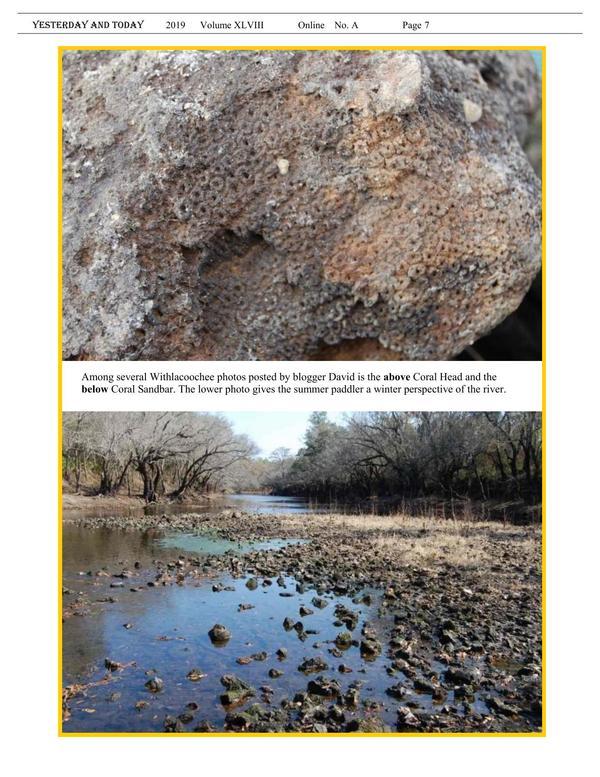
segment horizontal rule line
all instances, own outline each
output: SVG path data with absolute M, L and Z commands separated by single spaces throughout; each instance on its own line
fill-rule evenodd
M 387 35 L 391 36 L 406 35 L 414 37 L 419 35 L 434 36 L 467 35 L 583 35 L 583 32 L 421 32 L 353 32 L 306 32 L 302 31 L 292 32 L 263 32 L 259 31 L 237 32 L 230 31 L 216 32 L 199 31 L 195 32 L 119 32 L 112 31 L 104 32 L 100 31 L 94 32 L 63 32 L 59 30 L 52 30 L 45 32 L 19 32 L 18 35 L 81 35 L 113 36 L 118 35 L 143 35 L 149 37 L 160 35 L 174 36 L 179 35 L 194 35 L 198 36 L 221 35 L 229 36 L 234 35 L 253 36 L 258 37 L 268 35 L 295 35 L 312 36 L 319 35 L 338 36 L 361 35 L 365 36 L 372 35 Z
M 303 12 L 214 12 L 177 12 L 173 11 L 165 12 L 56 12 L 43 11 L 45 12 L 17 12 L 17 15 L 52 15 L 89 16 L 93 15 L 114 16 L 118 15 L 135 16 L 147 15 L 208 16 L 267 16 L 271 15 L 278 16 L 284 15 L 303 16 L 377 16 L 381 15 L 388 16 L 427 16 L 440 15 L 444 16 L 455 15 L 467 16 L 498 15 L 518 16 L 522 15 L 545 16 L 556 16 L 583 15 L 583 12 L 446 12 L 362 12 L 353 13 L 349 12 L 317 12 L 313 13 Z

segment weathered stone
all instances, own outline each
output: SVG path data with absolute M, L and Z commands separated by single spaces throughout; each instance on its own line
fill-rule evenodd
M 458 685 L 467 684 L 473 684 L 477 683 L 481 676 L 479 670 L 473 668 L 472 670 L 460 667 L 449 667 L 445 673 L 445 681 L 450 684 Z
M 358 613 L 342 605 L 337 605 L 335 608 L 335 612 L 336 618 L 350 630 L 354 630 L 357 626 L 359 617 Z
M 399 732 L 408 731 L 415 729 L 419 726 L 419 719 L 411 711 L 409 707 L 400 707 L 397 712 L 397 729 Z
M 382 649 L 381 644 L 376 638 L 364 637 L 360 643 L 360 651 L 362 656 L 367 660 L 372 660 L 380 654 Z
M 329 697 L 339 696 L 341 692 L 341 686 L 337 680 L 328 678 L 323 676 L 320 676 L 313 680 L 310 680 L 307 686 L 307 690 L 309 694 L 320 696 Z
M 145 687 L 152 693 L 158 693 L 163 690 L 164 684 L 163 680 L 158 677 L 152 677 L 145 683 Z
M 220 624 L 215 624 L 208 632 L 209 637 L 214 644 L 223 644 L 229 641 L 231 637 L 231 632 L 224 626 Z
M 527 52 L 410 51 L 76 51 L 64 53 L 64 355 L 71 359 L 248 359 L 369 358 L 440 359 L 450 357 L 486 333 L 518 306 L 540 265 L 540 184 L 520 146 L 539 101 L 539 85 L 533 61 Z
M 183 723 L 184 722 L 179 719 L 172 716 L 166 716 L 163 723 L 163 727 L 165 732 L 172 732 L 176 733 L 185 731 Z
M 226 688 L 225 692 L 220 697 L 221 703 L 227 707 L 237 705 L 256 695 L 255 689 L 245 681 L 235 675 L 228 674 L 222 676 L 220 680 L 221 684 Z
M 336 635 L 335 642 L 338 648 L 345 649 L 349 648 L 352 643 L 352 636 L 349 631 L 340 632 Z
M 206 677 L 206 674 L 199 669 L 193 668 L 186 675 L 187 679 L 193 682 L 196 682 Z
M 298 671 L 302 672 L 306 674 L 314 673 L 327 670 L 328 666 L 324 659 L 318 656 L 310 658 L 306 658 L 298 667 Z

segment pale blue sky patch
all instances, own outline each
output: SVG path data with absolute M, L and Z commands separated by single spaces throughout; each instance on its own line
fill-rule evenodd
M 245 434 L 255 441 L 261 450 L 259 455 L 268 456 L 277 448 L 284 447 L 289 448 L 295 454 L 303 444 L 306 429 L 311 412 L 226 412 L 222 414 L 232 423 L 236 433 Z M 339 423 L 343 421 L 344 413 L 330 412 L 327 416 L 333 421 Z

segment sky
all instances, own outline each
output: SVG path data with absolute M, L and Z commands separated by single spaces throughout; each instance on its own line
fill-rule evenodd
M 295 454 L 303 444 L 304 436 L 311 412 L 226 412 L 222 413 L 232 424 L 237 433 L 247 434 L 261 448 L 260 455 L 269 456 L 277 447 L 288 447 Z M 340 423 L 343 419 L 344 413 L 331 412 L 327 414 L 330 420 Z

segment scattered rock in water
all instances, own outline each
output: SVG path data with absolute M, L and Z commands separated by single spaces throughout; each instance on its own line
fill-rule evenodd
M 256 578 L 252 577 L 247 580 L 245 584 L 248 589 L 251 590 L 255 590 L 258 586 L 258 582 Z
M 363 644 L 361 654 L 365 661 L 364 644 L 374 641 L 386 650 L 386 659 L 371 667 L 366 663 L 349 666 L 329 656 L 343 656 L 342 648 L 352 633 L 344 624 L 331 633 L 330 624 L 320 641 L 308 640 L 308 652 L 325 656 L 325 665 L 315 666 L 311 678 L 326 674 L 328 661 L 343 686 L 339 696 L 328 697 L 313 693 L 293 694 L 293 671 L 285 681 L 269 686 L 262 686 L 258 692 L 264 714 L 245 722 L 243 731 L 312 731 L 317 725 L 329 732 L 367 730 L 372 719 L 375 731 L 384 724 L 397 730 L 396 709 L 402 704 L 418 721 L 415 731 L 537 731 L 541 725 L 539 644 L 536 640 L 539 609 L 535 610 L 537 580 L 532 579 L 527 598 L 506 585 L 493 582 L 482 573 L 441 567 L 439 571 L 408 566 L 390 572 L 385 552 L 372 552 L 368 545 L 357 540 L 356 549 L 365 545 L 365 556 L 341 558 L 335 551 L 340 542 L 325 541 L 283 551 L 253 551 L 241 557 L 208 557 L 195 564 L 186 558 L 186 585 L 200 581 L 206 591 L 220 573 L 244 580 L 249 572 L 260 582 L 274 577 L 283 568 L 289 590 L 297 590 L 296 578 L 311 592 L 298 599 L 296 607 L 316 608 L 310 597 L 332 604 L 331 619 L 315 613 L 305 624 L 333 621 L 342 624 L 349 612 L 365 617 L 361 592 L 366 585 L 378 591 L 374 599 L 392 585 L 397 597 L 367 616 L 372 618 L 351 641 L 352 646 Z M 181 696 L 189 686 L 168 676 L 166 682 L 167 693 L 134 709 L 135 697 L 129 704 L 129 715 L 142 715 L 149 703 L 152 713 L 146 713 L 148 726 L 160 729 L 165 713 L 181 721 Z M 250 541 L 260 541 L 274 533 L 272 522 L 285 520 L 247 516 L 242 524 L 250 527 Z M 334 593 L 337 567 L 344 564 L 343 579 L 349 583 L 353 605 L 338 608 L 339 600 L 325 599 Z M 176 574 L 163 575 L 176 564 L 156 560 L 154 572 L 158 585 L 177 583 Z M 354 669 L 353 679 L 364 677 L 365 691 L 373 696 L 372 700 L 349 692 L 344 675 Z M 303 641 L 311 631 L 292 616 L 284 624 Z M 277 640 L 269 643 L 272 667 L 287 654 L 287 648 L 277 648 Z M 386 702 L 374 675 L 385 682 L 386 672 L 395 676 Z M 234 671 L 235 653 L 222 652 L 224 671 Z M 94 705 L 104 704 L 108 715 L 110 694 L 94 695 Z M 161 699 L 179 694 L 179 701 L 165 709 Z M 239 693 L 230 702 L 244 704 L 252 697 Z M 97 602 L 75 591 L 79 603 Z M 200 714 L 210 714 L 203 693 Z M 226 527 L 232 539 L 239 538 L 238 528 Z M 499 558 L 512 546 L 506 542 L 499 546 Z M 466 586 L 475 593 L 466 600 L 461 590 Z M 84 585 L 97 586 L 96 577 L 84 579 Z M 521 570 L 518 564 L 508 561 L 515 575 Z M 184 639 L 169 632 L 164 641 Z M 452 644 L 443 639 L 444 631 L 453 635 Z M 256 643 L 253 631 L 245 649 Z M 527 568 L 519 582 L 529 580 Z M 235 597 L 229 606 L 239 610 Z M 139 638 L 136 622 L 136 633 L 123 638 Z M 187 529 L 184 518 L 177 529 Z M 267 605 L 266 620 L 273 621 Z M 142 520 L 152 522 L 159 519 L 149 516 Z M 255 659 L 259 653 L 239 657 Z M 291 694 L 278 699 L 282 690 Z M 347 635 L 336 641 L 337 632 Z M 264 613 L 260 607 L 258 626 Z M 110 581 L 102 582 L 105 592 Z M 506 561 L 497 567 L 506 570 Z M 117 620 L 117 627 L 128 625 Z M 380 635 L 386 633 L 386 645 Z M 260 676 L 260 668 L 251 669 Z M 263 671 L 266 681 L 269 667 Z M 110 673 L 102 681 L 110 682 Z M 222 731 L 222 723 L 213 724 Z
M 245 611 L 256 608 L 254 607 L 256 606 L 251 604 L 245 603 L 240 603 L 238 606 L 238 611 Z
M 328 665 L 323 658 L 318 656 L 316 657 L 306 658 L 298 667 L 298 671 L 307 674 L 315 673 L 328 670 Z
M 158 693 L 163 690 L 164 686 L 164 682 L 161 678 L 156 676 L 151 678 L 145 683 L 145 687 L 152 693 Z
M 335 643 L 338 648 L 345 650 L 351 647 L 352 643 L 352 636 L 349 631 L 344 631 L 337 634 L 335 639 Z
M 252 656 L 242 656 L 237 658 L 236 659 L 236 663 L 240 664 L 241 665 L 246 665 L 252 663 L 253 659 Z
M 163 728 L 165 732 L 171 732 L 176 733 L 185 731 L 182 721 L 170 715 L 165 717 L 163 724 Z
M 404 732 L 417 729 L 420 724 L 418 717 L 409 709 L 411 708 L 404 706 L 406 707 L 400 707 L 397 712 L 397 732 Z
M 475 692 L 473 687 L 469 685 L 460 685 L 454 687 L 454 698 L 458 700 L 473 699 Z
M 438 687 L 431 682 L 431 681 L 425 678 L 418 677 L 413 680 L 413 685 L 416 691 L 433 695 Z
M 382 646 L 378 639 L 371 637 L 363 637 L 360 643 L 360 650 L 362 657 L 366 660 L 373 660 L 381 654 Z
M 476 669 L 471 670 L 459 667 L 448 667 L 444 675 L 445 682 L 454 685 L 472 685 L 477 684 L 482 674 Z
M 327 601 L 319 597 L 314 597 L 311 601 L 312 604 L 319 609 L 323 609 L 328 606 L 328 602 Z
M 511 717 L 513 717 L 519 714 L 519 710 L 514 706 L 507 703 L 498 697 L 489 697 L 485 700 L 489 709 L 497 713 Z
M 281 670 L 276 668 L 270 668 L 268 672 L 268 676 L 271 678 L 276 678 L 280 677 L 285 673 Z
M 286 617 L 283 622 L 283 626 L 286 631 L 290 631 L 294 628 L 295 622 L 292 618 L 288 617 Z
M 213 644 L 223 644 L 227 642 L 231 639 L 231 632 L 224 626 L 220 624 L 216 624 L 209 630 L 208 634 Z
M 109 658 L 105 658 L 104 663 L 105 668 L 111 672 L 121 670 L 124 666 L 124 665 Z
M 307 692 L 310 694 L 330 698 L 340 696 L 341 692 L 341 688 L 340 684 L 337 680 L 328 678 L 322 675 L 309 681 L 307 687 Z
M 212 733 L 216 731 L 215 726 L 208 720 L 204 719 L 197 724 L 193 730 L 196 733 Z
M 280 648 L 276 650 L 276 655 L 279 660 L 283 660 L 287 658 L 288 652 L 289 651 L 285 648 Z
M 295 630 L 300 640 L 304 641 L 309 633 L 315 633 L 308 630 L 305 631 L 304 625 L 301 621 L 297 621 L 293 626 L 293 630 Z
M 314 610 L 311 609 L 303 605 L 299 607 L 299 613 L 301 617 L 306 617 L 310 615 L 314 614 Z
M 432 701 L 436 703 L 440 704 L 444 702 L 447 696 L 446 691 L 441 687 L 436 687 L 432 694 Z
M 349 721 L 345 731 L 349 732 L 370 733 L 381 733 L 386 731 L 386 728 L 381 720 L 375 717 L 370 717 L 361 719 L 355 718 Z
M 140 700 L 135 703 L 134 708 L 138 711 L 140 711 L 149 707 L 150 703 L 148 701 L 144 700 Z
M 360 699 L 360 692 L 358 688 L 353 686 L 348 689 L 344 695 L 343 699 L 346 706 L 350 708 L 354 708 L 358 707 Z
M 199 669 L 193 668 L 187 673 L 186 678 L 192 682 L 196 682 L 206 677 L 207 675 Z
M 408 690 L 405 686 L 400 683 L 398 683 L 386 689 L 385 693 L 396 699 L 402 699 L 407 695 Z
M 255 689 L 245 681 L 235 675 L 229 674 L 221 676 L 220 681 L 226 690 L 220 697 L 221 702 L 224 706 L 228 707 L 240 704 L 252 697 L 256 695 Z

